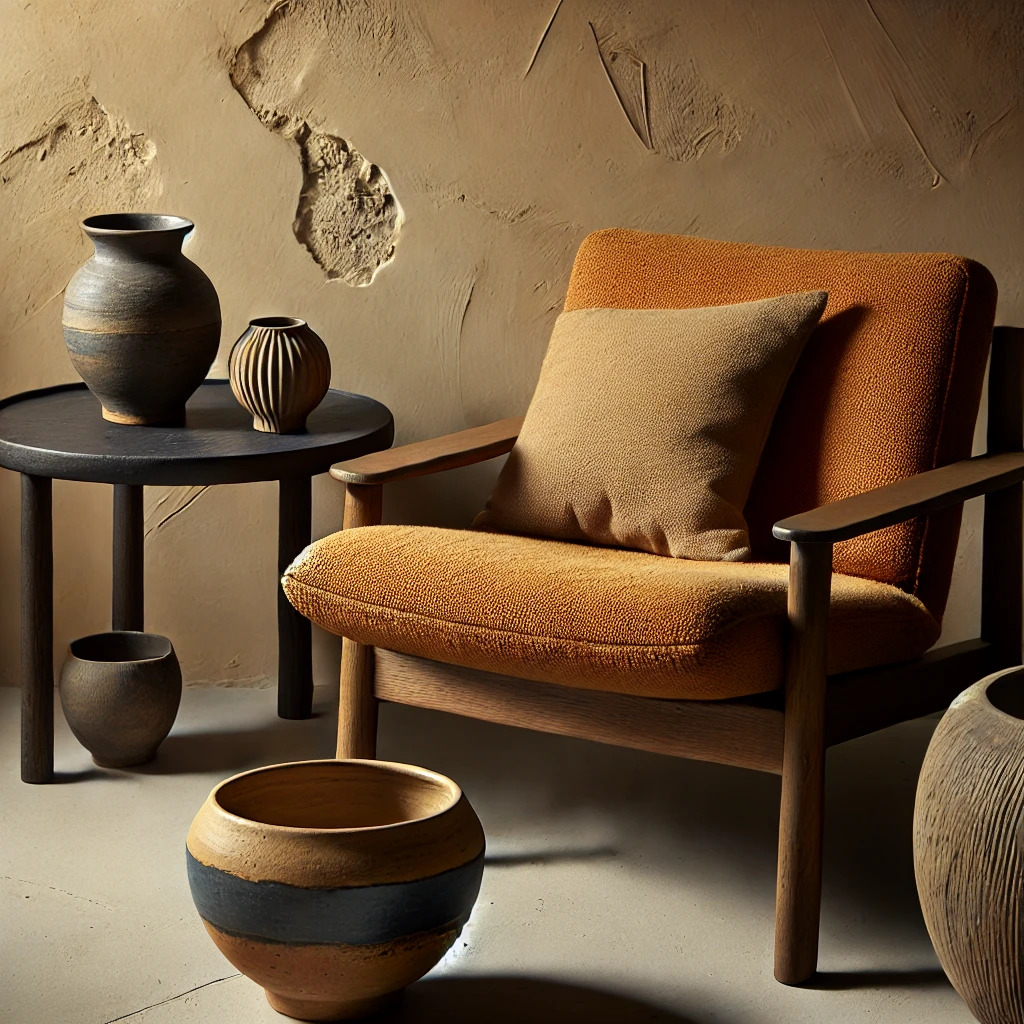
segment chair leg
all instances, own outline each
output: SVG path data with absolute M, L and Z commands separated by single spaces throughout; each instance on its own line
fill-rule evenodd
M 824 726 L 828 611 L 831 577 L 831 544 L 792 544 L 788 615 L 789 619 L 782 788 L 780 815 L 775 948 L 775 978 L 785 984 L 798 984 L 811 978 L 816 972 L 820 916 L 825 747 Z
M 776 911 L 775 954 L 774 974 L 779 983 L 794 985 L 810 979 L 817 970 L 822 880 L 822 848 L 824 769 L 824 748 L 812 749 L 811 744 L 797 743 L 793 745 L 803 747 L 804 754 L 790 753 L 788 736 L 784 756 L 783 785 L 780 818 Z M 788 772 L 785 765 L 792 762 L 803 762 L 790 765 Z
M 341 758 L 361 758 L 372 759 L 376 758 L 377 701 L 373 694 L 373 663 L 374 647 L 359 644 L 346 638 L 342 642 L 342 655 L 339 706 L 338 737 L 336 757 Z
M 337 757 L 375 759 L 376 755 L 377 701 L 373 693 L 373 648 L 343 637 L 340 683 Z M 382 486 L 349 484 L 346 488 L 344 528 L 348 529 L 381 524 L 382 518 Z

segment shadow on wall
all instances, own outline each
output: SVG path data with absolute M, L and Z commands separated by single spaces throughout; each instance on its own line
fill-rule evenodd
M 527 977 L 432 978 L 411 986 L 400 1009 L 380 1019 L 382 1024 L 442 1024 L 479 1024 L 482 1020 L 492 1024 L 564 1024 L 577 1021 L 597 1024 L 693 1024 L 693 1020 L 627 997 L 590 988 Z

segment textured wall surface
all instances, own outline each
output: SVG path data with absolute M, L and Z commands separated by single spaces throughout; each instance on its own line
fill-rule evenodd
M 183 214 L 198 225 L 185 251 L 214 279 L 226 326 L 215 374 L 223 376 L 228 347 L 252 316 L 288 313 L 306 318 L 332 350 L 334 386 L 373 394 L 393 407 L 401 442 L 522 412 L 529 399 L 579 240 L 591 229 L 616 225 L 794 246 L 880 250 L 948 250 L 986 262 L 1001 285 L 1000 322 L 1024 324 L 1020 251 L 1024 236 L 1022 102 L 1024 8 L 997 0 L 799 0 L 759 5 L 739 0 L 658 0 L 630 6 L 611 0 L 285 0 L 184 0 L 174 5 L 85 0 L 5 4 L 0 16 L 5 57 L 0 70 L 0 383 L 3 394 L 75 379 L 60 333 L 61 289 L 90 250 L 77 221 L 90 213 L 132 208 Z M 187 680 L 259 684 L 275 672 L 275 490 L 269 485 L 148 490 L 146 500 L 147 624 L 175 640 Z M 55 486 L 56 643 L 108 626 L 110 490 L 61 482 Z M 494 466 L 395 488 L 387 514 L 419 521 L 462 523 L 478 508 L 493 476 Z M 4 471 L 0 481 L 0 679 L 17 681 L 18 482 Z M 965 636 L 977 625 L 977 509 L 967 516 L 946 638 Z M 340 527 L 340 494 L 326 479 L 316 484 L 315 532 Z M 317 669 L 328 672 L 337 647 L 320 637 Z

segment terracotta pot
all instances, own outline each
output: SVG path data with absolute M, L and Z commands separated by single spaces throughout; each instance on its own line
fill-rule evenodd
M 74 367 L 101 403 L 103 417 L 115 423 L 144 425 L 184 423 L 186 401 L 201 384 L 217 354 L 221 324 L 219 301 L 213 286 L 204 273 L 181 253 L 181 244 L 194 224 L 183 217 L 151 214 L 108 214 L 87 218 L 81 225 L 95 247 L 95 253 L 74 275 L 65 292 L 63 323 L 66 344 Z
M 151 760 L 173 725 L 180 702 L 182 683 L 180 667 L 171 643 L 167 638 L 151 633 L 122 631 L 91 635 L 72 642 L 61 673 L 60 696 L 66 720 L 74 735 L 91 753 L 96 764 L 106 767 L 125 767 Z
M 1015 668 L 989 676 L 966 690 L 955 700 L 934 733 L 925 758 L 918 787 L 914 823 L 914 853 L 918 890 L 926 925 L 944 971 L 973 1014 L 984 1024 L 1002 1024 L 1024 1021 L 1024 970 L 1019 941 L 1024 921 L 1024 866 L 1021 847 L 1024 819 L 1024 669 Z
M 330 385 L 331 366 L 329 353 L 323 341 L 303 320 L 286 317 L 266 317 L 253 320 L 234 345 L 229 357 L 229 379 L 235 397 L 254 417 L 254 429 L 266 432 L 291 433 L 304 431 L 307 417 L 322 401 Z
M 458 937 L 477 898 L 483 869 L 484 837 L 479 820 L 457 784 L 439 774 L 412 766 L 380 761 L 326 760 L 277 765 L 237 775 L 215 788 L 192 823 L 187 840 L 188 875 L 194 902 L 213 941 L 237 969 L 265 988 L 269 1002 L 277 1011 L 302 1020 L 319 1021 L 357 1018 L 381 1012 L 398 1000 L 404 988 L 432 968 Z

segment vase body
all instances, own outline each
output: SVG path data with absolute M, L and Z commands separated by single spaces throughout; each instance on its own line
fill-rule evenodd
M 232 390 L 238 402 L 254 416 L 254 429 L 266 432 L 291 433 L 304 431 L 307 417 L 323 399 L 330 385 L 331 366 L 329 353 L 322 339 L 301 319 L 285 317 L 266 317 L 252 321 L 233 347 L 229 357 L 229 377 Z
M 399 999 L 404 988 L 432 968 L 459 936 L 477 897 L 483 869 L 484 837 L 480 823 L 466 798 L 451 780 L 420 768 L 380 761 L 330 760 L 277 765 L 240 774 L 215 788 L 193 821 L 187 837 L 187 867 L 192 896 L 205 927 L 220 950 L 238 970 L 265 988 L 272 1007 L 296 1019 L 321 1021 L 357 1018 L 382 1011 Z
M 221 326 L 220 308 L 215 289 L 204 273 L 181 253 L 182 241 L 194 225 L 182 217 L 148 214 L 111 214 L 87 218 L 82 225 L 96 252 L 74 275 L 65 292 L 63 323 L 65 340 L 73 365 L 100 402 L 104 418 L 120 424 L 150 425 L 184 423 L 186 401 L 203 381 L 217 353 Z
M 92 754 L 94 762 L 105 767 L 125 767 L 150 761 L 174 724 L 182 691 L 182 678 L 179 664 L 170 641 L 160 635 L 138 632 L 123 631 L 91 635 L 72 642 L 61 673 L 60 696 L 66 720 L 74 735 Z
M 1021 828 L 1024 821 L 1024 669 L 1016 668 L 992 675 L 967 689 L 953 703 L 935 731 L 924 760 L 917 792 L 914 822 L 914 856 L 918 891 L 927 928 L 946 975 L 981 1024 L 1013 1024 L 1024 1021 L 1024 966 L 1020 952 L 1024 874 L 1021 847 Z

